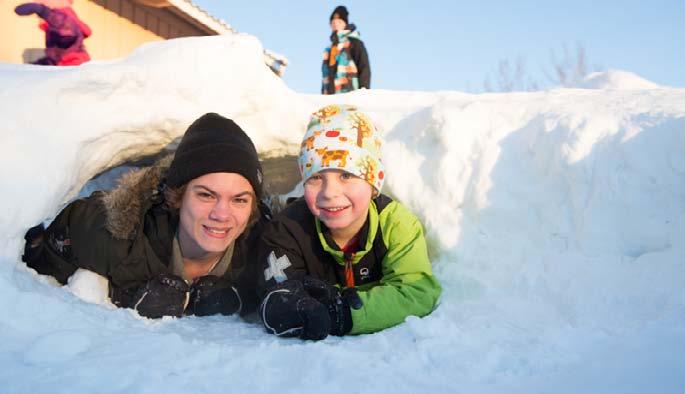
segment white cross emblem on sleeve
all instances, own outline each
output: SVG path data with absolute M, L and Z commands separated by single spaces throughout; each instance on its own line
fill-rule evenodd
M 284 269 L 292 265 L 288 258 L 285 254 L 283 256 L 276 258 L 275 254 L 272 250 L 268 257 L 268 261 L 269 267 L 264 270 L 264 276 L 266 281 L 269 281 L 272 277 L 278 284 L 288 279 L 284 271 Z

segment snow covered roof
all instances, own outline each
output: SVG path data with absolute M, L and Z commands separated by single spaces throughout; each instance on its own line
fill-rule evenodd
M 213 16 L 189 0 L 136 0 L 137 2 L 151 7 L 160 8 L 170 7 L 177 14 L 195 25 L 200 25 L 204 30 L 208 30 L 212 33 L 217 34 L 224 34 L 233 32 L 231 26 L 224 21 Z
M 167 8 L 179 16 L 211 35 L 217 35 L 233 33 L 236 32 L 230 25 L 223 20 L 217 18 L 189 0 L 135 0 L 139 3 L 148 6 L 158 8 Z M 264 49 L 263 54 L 264 62 L 277 76 L 282 77 L 285 71 L 288 61 L 285 56 L 266 49 Z

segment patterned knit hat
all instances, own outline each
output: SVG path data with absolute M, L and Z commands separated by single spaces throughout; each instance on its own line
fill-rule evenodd
M 313 175 L 325 169 L 340 169 L 364 179 L 380 193 L 384 180 L 384 167 L 382 163 L 380 149 L 382 144 L 380 134 L 376 129 L 371 120 L 363 113 L 358 111 L 356 107 L 348 105 L 329 105 L 313 113 L 301 146 L 299 158 L 299 166 L 304 182 Z

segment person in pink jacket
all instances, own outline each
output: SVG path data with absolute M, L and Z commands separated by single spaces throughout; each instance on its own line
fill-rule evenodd
M 90 57 L 83 43 L 84 39 L 90 36 L 92 32 L 88 25 L 81 21 L 71 7 L 73 0 L 40 0 L 33 2 L 21 4 L 15 8 L 15 13 L 22 16 L 36 14 L 43 20 L 39 26 L 45 32 L 46 42 L 45 56 L 32 63 L 34 64 L 45 65 L 70 66 L 77 65 L 89 61 Z

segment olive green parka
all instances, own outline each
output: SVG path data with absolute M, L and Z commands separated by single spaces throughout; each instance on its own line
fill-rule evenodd
M 167 206 L 163 194 L 164 175 L 171 161 L 170 156 L 153 165 L 125 175 L 114 190 L 94 192 L 91 196 L 74 201 L 62 210 L 46 230 L 44 241 L 26 262 L 28 266 L 42 274 L 51 275 L 64 284 L 77 269 L 82 268 L 96 272 L 109 280 L 110 294 L 113 303 L 121 307 L 132 307 L 135 301 L 132 297 L 139 288 L 159 274 L 172 274 L 172 246 L 179 222 L 178 213 Z M 240 296 L 243 306 L 241 311 L 243 315 L 255 310 L 257 301 L 256 287 L 257 267 L 255 243 L 268 217 L 268 209 L 261 205 L 257 223 L 236 239 L 231 264 L 223 277 L 230 279 Z

